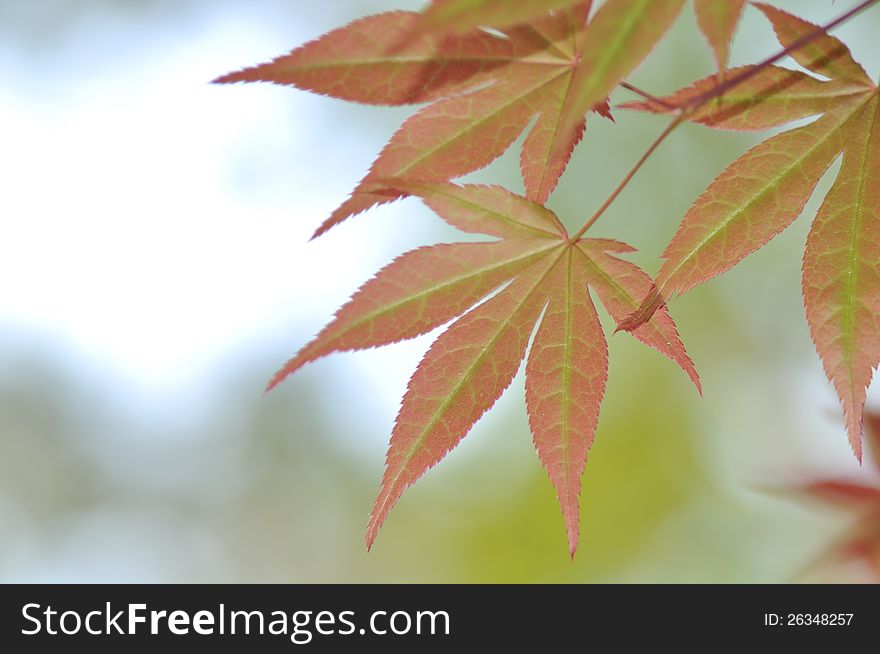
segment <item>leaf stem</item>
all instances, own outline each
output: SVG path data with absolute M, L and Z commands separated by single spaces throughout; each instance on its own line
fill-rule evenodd
M 803 47 L 824 34 L 846 22 L 872 5 L 876 4 L 879 0 L 864 0 L 856 6 L 825 25 L 821 26 L 793 42 L 788 46 L 775 54 L 733 76 L 728 78 L 707 91 L 693 98 L 682 106 L 683 108 L 695 110 L 710 100 L 721 95 L 749 79 L 793 52 Z
M 620 83 L 621 87 L 632 92 L 646 100 L 660 105 L 668 109 L 673 110 L 679 108 L 674 105 L 661 98 L 651 94 L 625 81 Z
M 655 151 L 672 133 L 675 129 L 685 121 L 687 114 L 679 113 L 649 147 L 638 161 L 627 174 L 617 187 L 601 206 L 586 222 L 574 236 L 570 238 L 569 242 L 573 243 L 579 240 L 589 228 L 593 226 L 609 208 Z
M 675 129 L 705 103 L 727 92 L 798 49 L 803 47 L 822 35 L 848 21 L 880 0 L 863 0 L 859 4 L 835 19 L 793 42 L 788 46 L 773 55 L 735 75 L 726 79 L 711 89 L 693 98 L 682 106 L 674 107 L 667 102 L 648 93 L 626 82 L 622 82 L 620 86 L 649 100 L 658 103 L 676 111 L 675 117 L 661 134 L 651 145 L 602 205 L 585 223 L 569 241 L 573 243 L 580 239 L 602 216 L 619 196 L 650 157 Z

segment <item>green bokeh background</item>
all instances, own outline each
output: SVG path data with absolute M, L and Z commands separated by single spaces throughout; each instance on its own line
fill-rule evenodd
M 213 89 L 219 113 L 225 103 L 284 106 L 287 120 L 255 125 L 229 111 L 226 130 L 255 133 L 258 143 L 250 153 L 230 153 L 232 176 L 217 183 L 239 185 L 248 207 L 246 230 L 259 228 L 266 213 L 281 211 L 304 228 L 274 272 L 290 280 L 287 311 L 219 351 L 186 387 L 145 403 L 139 392 L 50 330 L 0 314 L 0 581 L 483 582 L 715 582 L 858 581 L 864 571 L 850 567 L 812 568 L 809 564 L 848 523 L 848 516 L 773 490 L 802 480 L 833 475 L 870 475 L 851 459 L 834 398 L 810 342 L 801 304 L 799 269 L 805 237 L 820 194 L 794 226 L 735 270 L 673 303 L 673 315 L 703 378 L 705 397 L 701 399 L 678 368 L 622 333 L 611 338 L 610 382 L 584 480 L 581 548 L 570 562 L 560 510 L 531 444 L 523 402 L 523 374 L 456 451 L 405 494 L 368 555 L 361 538 L 381 474 L 385 443 L 406 377 L 431 339 L 365 353 L 345 354 L 311 365 L 265 398 L 260 390 L 273 369 L 314 333 L 364 277 L 346 279 L 337 297 L 308 302 L 310 278 L 326 272 L 303 264 L 308 248 L 327 247 L 323 265 L 333 268 L 333 248 L 353 239 L 373 270 L 417 244 L 461 238 L 413 200 L 358 218 L 370 228 L 339 228 L 326 246 L 306 242 L 305 235 L 325 217 L 310 207 L 330 209 L 343 198 L 408 110 L 359 107 L 289 89 L 238 86 Z M 206 33 L 219 11 L 231 22 L 241 13 L 255 45 L 249 60 L 232 61 L 215 48 L 189 49 L 179 56 L 199 59 L 204 82 L 228 68 L 256 62 L 361 15 L 394 7 L 419 8 L 412 1 L 348 0 L 333 3 L 62 0 L 28 3 L 0 2 L 0 33 L 7 62 L 0 70 L 0 84 L 56 118 L 66 109 L 51 93 L 52 76 L 96 82 L 113 95 L 113 78 L 76 62 L 154 53 L 168 59 L 168 32 Z M 651 272 L 686 208 L 716 174 L 760 137 L 684 126 L 661 148 L 594 231 L 638 246 L 634 260 Z M 663 126 L 665 119 L 617 111 L 615 125 L 597 116 L 549 205 L 574 229 L 598 206 Z M 713 71 L 711 57 L 689 10 L 631 82 L 660 94 Z M 880 70 L 880 10 L 874 9 L 838 31 L 874 78 Z M 733 51 L 734 64 L 755 61 L 779 49 L 761 14 L 750 7 Z M 285 132 L 319 111 L 312 138 L 328 145 L 325 153 L 285 147 Z M 521 189 L 514 150 L 472 179 Z M 777 4 L 822 23 L 845 9 L 846 3 L 780 0 Z M 15 247 L 17 222 L 28 217 L 0 200 L 4 239 Z M 399 385 L 379 388 L 369 371 L 381 369 Z M 112 31 L 113 51 L 100 52 Z M 90 208 L 75 205 L 66 220 Z M 35 86 L 14 86 L 27 77 Z

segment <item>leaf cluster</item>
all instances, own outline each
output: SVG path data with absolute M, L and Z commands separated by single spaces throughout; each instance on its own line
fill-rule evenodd
M 840 158 L 840 171 L 813 223 L 803 261 L 803 294 L 809 326 L 823 365 L 843 404 L 850 444 L 860 459 L 865 391 L 880 360 L 880 93 L 845 45 L 828 31 L 877 2 L 865 0 L 823 28 L 765 3 L 753 4 L 770 21 L 783 50 L 757 64 L 728 69 L 730 46 L 746 4 L 744 0 L 694 0 L 693 11 L 711 49 L 718 72 L 663 97 L 632 87 L 625 78 L 648 56 L 686 6 L 685 0 L 530 1 L 434 0 L 421 12 L 391 11 L 354 21 L 269 62 L 225 75 L 217 82 L 273 82 L 361 104 L 420 106 L 389 140 L 353 193 L 319 227 L 315 236 L 376 205 L 414 195 L 459 231 L 489 235 L 494 241 L 432 245 L 403 254 L 360 288 L 333 320 L 274 376 L 270 388 L 307 363 L 334 352 L 370 348 L 418 336 L 452 321 L 426 353 L 409 383 L 392 433 L 383 482 L 367 528 L 368 547 L 404 490 L 453 449 L 510 384 L 522 361 L 526 360 L 526 405 L 535 448 L 559 497 L 572 556 L 577 545 L 580 481 L 596 430 L 608 372 L 608 349 L 594 302 L 599 301 L 622 329 L 678 364 L 699 389 L 699 379 L 666 306 L 670 300 L 728 270 L 781 232 L 800 215 L 822 176 Z M 634 248 L 614 240 L 591 238 L 588 232 L 658 146 L 685 120 L 714 129 L 764 131 L 807 119 L 811 122 L 770 137 L 730 164 L 693 203 L 665 251 L 659 273 L 653 279 L 623 257 Z M 669 116 L 671 122 L 599 210 L 572 235 L 545 205 L 595 113 L 613 120 L 608 97 L 621 87 L 641 96 L 619 108 Z M 527 130 L 519 160 L 526 193 L 520 197 L 498 186 L 458 185 L 453 181 L 498 159 Z M 803 70 L 777 65 L 788 54 Z

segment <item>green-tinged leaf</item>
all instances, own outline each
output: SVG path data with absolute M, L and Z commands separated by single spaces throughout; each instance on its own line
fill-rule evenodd
M 510 383 L 518 370 L 537 319 L 549 296 L 542 286 L 564 250 L 561 244 L 555 256 L 545 257 L 521 274 L 505 289 L 455 322 L 433 344 L 410 381 L 392 434 L 382 486 L 371 514 L 366 537 L 367 547 L 371 546 L 380 527 L 404 490 L 455 447 L 477 421 L 495 402 Z
M 607 375 L 607 345 L 588 289 L 592 286 L 615 319 L 634 308 L 651 281 L 639 268 L 608 254 L 633 252 L 632 246 L 610 239 L 583 239 L 574 243 L 557 216 L 546 207 L 496 186 L 466 185 L 382 178 L 376 182 L 386 191 L 418 196 L 447 222 L 464 231 L 500 237 L 503 241 L 441 245 L 419 249 L 401 256 L 361 288 L 338 313 L 334 321 L 280 370 L 270 387 L 305 364 L 333 352 L 368 348 L 420 335 L 460 315 L 434 342 L 410 381 L 392 435 L 383 483 L 370 518 L 366 541 L 371 546 L 383 522 L 406 488 L 450 451 L 494 403 L 516 374 L 535 326 L 544 310 L 527 367 L 527 406 L 536 449 L 559 496 L 572 555 L 577 545 L 580 479 L 595 432 Z M 698 385 L 699 379 L 665 308 L 634 334 L 638 339 L 676 361 Z
M 606 342 L 599 320 L 588 291 L 584 259 L 570 247 L 545 282 L 545 289 L 550 299 L 534 340 L 526 368 L 526 406 L 537 452 L 557 493 L 567 528 L 570 554 L 574 557 L 579 537 L 579 500 L 581 478 L 594 437 L 607 378 L 608 355 Z
M 791 120 L 803 110 L 821 110 L 824 114 L 813 123 L 773 137 L 743 155 L 715 179 L 689 210 L 664 253 L 665 261 L 639 309 L 619 322 L 619 329 L 636 329 L 672 298 L 728 270 L 781 232 L 801 213 L 824 171 L 843 153 L 842 167 L 811 229 L 804 260 L 803 291 L 811 333 L 826 372 L 843 404 L 850 443 L 856 456 L 861 460 L 863 411 L 867 387 L 880 360 L 880 164 L 880 93 L 853 59 L 845 45 L 816 26 L 768 6 L 758 5 L 771 21 L 784 47 L 803 46 L 790 53 L 798 62 L 814 72 L 833 77 L 826 87 L 843 89 L 823 98 L 811 91 L 805 105 L 802 93 L 795 101 L 758 103 L 741 111 L 738 126 L 772 126 L 774 112 L 779 119 Z M 719 108 L 709 105 L 696 118 L 715 126 L 730 126 L 729 119 L 712 112 Z M 816 86 L 802 76 L 791 75 L 791 87 Z M 767 73 L 767 68 L 741 85 L 746 90 Z M 701 92 L 685 91 L 683 105 L 687 105 L 687 96 L 702 97 Z
M 815 91 L 816 85 L 805 76 L 786 73 L 770 66 L 739 85 L 745 93 L 733 90 L 729 99 L 719 98 L 694 114 L 695 118 L 716 126 L 726 126 L 732 117 L 718 113 L 719 103 L 746 107 L 734 124 L 754 127 L 773 126 L 773 110 L 761 103 L 750 103 L 748 94 L 759 95 L 754 84 L 781 83 L 804 90 L 811 86 L 815 89 L 806 93 L 814 98 L 804 105 L 803 98 L 777 105 L 777 116 L 786 122 L 806 112 L 813 113 L 822 103 L 831 102 L 824 115 L 813 124 L 778 135 L 750 150 L 716 178 L 689 210 L 664 254 L 665 262 L 656 278 L 656 286 L 644 300 L 639 310 L 622 321 L 618 327 L 630 330 L 640 325 L 675 294 L 679 294 L 727 270 L 778 234 L 800 214 L 820 178 L 844 147 L 844 134 L 850 121 L 874 95 L 874 85 L 832 80 L 827 88 L 838 88 L 831 97 L 818 100 Z M 758 5 L 773 23 L 781 43 L 786 47 L 812 35 L 813 40 L 804 45 L 799 60 L 816 72 L 851 72 L 859 68 L 841 42 L 827 35 L 816 26 L 764 5 Z M 704 79 L 691 89 L 676 93 L 677 102 L 686 104 L 688 99 L 701 96 L 700 88 L 708 85 Z M 649 106 L 656 111 L 657 102 Z
M 395 178 L 442 183 L 484 167 L 500 156 L 535 118 L 535 124 L 523 146 L 522 169 L 528 197 L 543 204 L 556 185 L 584 131 L 584 116 L 590 108 L 610 118 L 606 96 L 582 110 L 576 130 L 562 129 L 562 118 L 573 98 L 573 80 L 577 74 L 591 2 L 580 1 L 548 6 L 525 22 L 514 20 L 501 36 L 475 28 L 458 35 L 420 32 L 423 16 L 409 12 L 393 12 L 367 17 L 330 33 L 268 63 L 224 76 L 217 82 L 264 81 L 285 84 L 347 100 L 375 104 L 431 103 L 405 122 L 388 143 L 354 193 L 317 229 L 316 236 L 354 215 L 400 196 L 378 186 L 379 179 Z
M 523 171 L 528 197 L 542 203 L 553 189 L 569 160 L 574 146 L 582 133 L 565 133 L 558 129 L 558 117 L 570 100 L 570 94 L 565 92 L 575 74 L 573 47 L 575 37 L 586 25 L 586 6 L 579 6 L 508 30 L 507 35 L 516 51 L 529 53 L 498 72 L 492 83 L 466 94 L 442 99 L 424 108 L 404 123 L 391 139 L 353 193 L 318 229 L 317 236 L 348 218 L 377 204 L 388 202 L 401 196 L 380 188 L 380 180 L 393 178 L 431 182 L 445 182 L 486 166 L 502 154 L 537 115 L 537 121 L 524 145 Z M 607 115 L 607 102 L 601 97 L 595 110 Z
M 572 237 L 546 203 L 584 135 L 590 110 L 611 119 L 608 97 L 660 42 L 680 13 L 685 0 L 604 0 L 595 12 L 589 0 L 432 0 L 423 13 L 396 11 L 357 20 L 268 63 L 220 77 L 217 82 L 262 81 L 288 85 L 340 99 L 376 105 L 423 105 L 396 131 L 350 196 L 317 230 L 316 236 L 363 210 L 407 196 L 416 196 L 453 227 L 499 240 L 426 246 L 399 256 L 354 294 L 329 324 L 273 377 L 270 389 L 304 365 L 332 353 L 376 347 L 419 336 L 445 325 L 411 377 L 392 431 L 384 475 L 365 533 L 368 548 L 405 490 L 454 448 L 503 394 L 526 357 L 526 406 L 535 448 L 559 499 L 572 557 L 578 545 L 581 479 L 596 432 L 608 375 L 608 345 L 593 301 L 600 301 L 617 325 L 679 365 L 701 393 L 701 382 L 666 305 L 670 299 L 726 271 L 780 233 L 802 212 L 822 176 L 839 160 L 841 167 L 809 233 L 803 267 L 803 294 L 811 333 L 827 374 L 842 402 L 852 450 L 861 458 L 866 390 L 880 361 L 880 92 L 840 40 L 806 21 L 762 3 L 756 5 L 770 21 L 784 50 L 755 66 L 727 70 L 731 44 L 746 0 L 694 0 L 697 20 L 714 53 L 719 72 L 661 99 L 624 83 L 644 100 L 623 107 L 675 116 L 610 196 Z M 619 256 L 635 249 L 617 240 L 584 237 L 663 141 L 685 120 L 721 130 L 764 130 L 814 118 L 749 150 L 717 176 L 684 216 L 655 279 Z M 880 491 L 845 479 L 804 485 L 806 491 L 868 510 L 842 549 L 880 564 Z M 522 137 L 519 162 L 526 193 L 521 197 L 499 186 L 457 185 L 451 181 L 489 165 Z M 788 55 L 810 72 L 793 71 L 772 64 Z M 828 25 L 831 29 L 871 4 L 864 1 Z M 880 438 L 875 433 L 867 448 L 880 464 Z M 871 418 L 866 432 L 880 431 Z
M 847 46 L 835 37 L 821 31 L 820 27 L 770 5 L 756 2 L 755 6 L 765 14 L 772 24 L 778 39 L 783 46 L 788 47 L 818 31 L 820 35 L 794 50 L 791 55 L 799 64 L 814 72 L 832 79 L 845 80 L 870 88 L 874 86 L 871 79 L 853 58 Z
M 545 36 L 548 40 L 568 47 L 566 51 L 571 61 L 569 74 L 561 76 L 546 87 L 542 98 L 545 108 L 537 118 L 523 145 L 520 158 L 520 167 L 529 198 L 540 203 L 546 202 L 571 158 L 574 149 L 583 137 L 586 129 L 586 120 L 582 118 L 573 133 L 566 133 L 562 120 L 573 99 L 574 85 L 574 65 L 579 59 L 586 36 L 585 28 L 589 7 L 589 2 L 562 14 L 554 21 L 545 23 L 539 29 L 545 30 Z M 594 111 L 613 121 L 607 99 L 592 106 Z
M 468 185 L 463 187 L 450 183 L 434 183 L 403 180 L 381 180 L 382 186 L 411 195 L 420 196 L 432 210 L 453 226 L 465 232 L 486 234 L 506 238 L 558 238 L 567 236 L 565 229 L 553 212 L 541 205 L 512 193 L 499 186 Z
M 570 75 L 557 80 L 545 88 L 544 102 L 549 108 L 541 113 L 523 145 L 520 158 L 521 173 L 530 198 L 538 202 L 546 202 L 568 164 L 575 148 L 582 139 L 586 130 L 586 120 L 582 120 L 573 134 L 568 139 L 564 148 L 556 148 L 562 137 L 560 118 L 570 99 L 571 83 Z M 610 118 L 610 111 L 603 108 L 595 110 Z
M 799 61 L 819 73 L 839 73 L 845 77 L 847 92 L 840 94 L 832 106 L 814 123 L 776 136 L 760 144 L 742 156 L 717 177 L 691 207 L 664 253 L 665 261 L 655 281 L 655 287 L 644 299 L 639 309 L 619 323 L 619 329 L 631 330 L 639 326 L 670 299 L 728 270 L 750 253 L 760 248 L 789 225 L 802 211 L 820 178 L 844 148 L 862 109 L 876 98 L 877 90 L 869 80 L 857 80 L 853 89 L 852 77 L 860 68 L 840 41 L 826 34 L 816 26 L 764 5 L 758 5 L 773 23 L 781 43 L 787 47 L 808 37 L 813 39 L 804 45 Z
M 619 322 L 638 309 L 640 302 L 651 290 L 652 282 L 649 276 L 632 263 L 607 254 L 609 248 L 596 246 L 596 239 L 584 239 L 577 244 L 585 263 L 586 273 L 590 284 L 613 319 Z M 702 392 L 700 378 L 681 340 L 674 322 L 664 306 L 654 313 L 649 320 L 631 332 L 639 341 L 656 350 L 680 366 L 697 388 L 698 392 Z
M 270 382 L 270 389 L 305 364 L 334 352 L 367 349 L 415 337 L 427 332 L 459 315 L 532 263 L 554 245 L 546 240 L 512 240 L 495 243 L 464 243 L 440 245 L 417 249 L 398 258 L 363 286 L 338 312 L 334 320 L 310 343 L 280 369 Z
M 225 75 L 214 81 L 221 83 L 244 82 L 269 82 L 286 85 L 350 101 L 380 105 L 396 105 L 429 102 L 486 82 L 496 80 L 511 72 L 508 65 L 541 51 L 542 43 L 536 39 L 501 39 L 480 30 L 454 39 L 439 40 L 428 36 L 417 38 L 400 49 L 394 47 L 410 34 L 421 17 L 415 12 L 396 11 L 365 17 L 327 34 L 267 63 Z
M 850 443 L 857 457 L 861 459 L 863 410 L 867 387 L 880 360 L 880 112 L 880 99 L 875 95 L 848 124 L 842 135 L 845 146 L 841 170 L 814 222 L 807 243 L 803 267 L 803 292 L 811 333 L 828 375 L 843 404 Z
M 728 65 L 730 46 L 743 11 L 745 6 L 745 0 L 694 0 L 695 10 L 699 26 L 713 50 L 719 70 L 724 70 Z
M 847 81 L 822 81 L 801 72 L 775 66 L 760 68 L 747 66 L 729 70 L 727 75 L 732 77 L 750 70 L 757 70 L 756 74 L 695 109 L 687 119 L 716 129 L 758 131 L 780 126 L 796 120 L 823 113 L 852 97 L 866 92 L 864 86 Z M 718 85 L 717 75 L 701 79 L 690 86 L 655 101 L 624 103 L 623 108 L 662 114 L 670 114 L 686 106 Z
M 425 108 L 406 121 L 385 147 L 364 179 L 345 202 L 323 223 L 315 235 L 320 235 L 348 218 L 373 206 L 396 199 L 392 193 L 373 192 L 380 179 L 393 178 L 440 182 L 455 178 L 486 166 L 502 154 L 524 130 L 532 116 L 540 110 L 542 92 L 552 71 L 548 69 L 532 69 L 532 76 L 524 76 L 504 88 L 493 86 L 474 93 L 442 100 Z
M 579 241 L 578 246 L 588 252 L 596 251 L 603 252 L 611 252 L 623 254 L 637 252 L 636 248 L 626 243 L 612 239 L 602 238 L 584 238 Z
M 620 82 L 642 62 L 669 29 L 684 5 L 684 0 L 606 0 L 589 24 L 583 38 L 583 46 L 578 59 L 578 66 L 571 83 L 570 99 L 560 116 L 560 133 L 574 136 L 586 111 L 604 100 Z M 570 142 L 571 138 L 558 139 L 552 153 L 564 152 Z
M 716 178 L 688 211 L 675 236 L 664 252 L 665 261 L 656 279 L 657 290 L 664 300 L 688 290 L 728 270 L 749 254 L 760 248 L 788 226 L 802 211 L 819 180 L 843 148 L 844 127 L 859 113 L 862 103 L 852 102 L 827 113 L 815 123 L 778 135 L 760 144 L 741 157 Z

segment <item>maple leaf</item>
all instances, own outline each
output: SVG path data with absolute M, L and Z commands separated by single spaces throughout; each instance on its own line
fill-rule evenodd
M 772 137 L 747 152 L 720 174 L 690 208 L 663 255 L 665 260 L 641 308 L 618 326 L 623 330 L 634 328 L 665 302 L 726 271 L 785 229 L 802 211 L 820 179 L 842 153 L 843 161 L 835 182 L 818 213 L 808 237 L 803 265 L 803 293 L 811 334 L 827 375 L 842 401 L 851 448 L 861 460 L 862 413 L 868 384 L 880 358 L 880 109 L 879 91 L 843 43 L 812 24 L 766 4 L 755 4 L 771 22 L 781 45 L 788 47 L 819 34 L 790 53 L 807 70 L 830 79 L 826 82 L 773 66 L 762 69 L 724 95 L 696 109 L 693 119 L 720 129 L 763 129 L 808 116 L 820 115 L 814 122 Z M 676 104 L 686 111 L 710 83 L 704 80 L 659 102 L 642 103 L 640 108 L 661 113 Z
M 521 166 L 528 198 L 543 203 L 554 189 L 585 129 L 585 116 L 590 109 L 610 117 L 606 97 L 651 51 L 681 10 L 685 0 L 607 0 L 588 23 L 591 2 L 550 3 L 547 8 L 569 7 L 552 13 L 545 11 L 527 22 L 505 27 L 500 35 L 475 28 L 462 34 L 424 34 L 422 25 L 445 4 L 430 5 L 425 16 L 411 12 L 389 12 L 355 21 L 268 63 L 223 76 L 216 82 L 263 81 L 285 84 L 351 101 L 390 105 L 430 102 L 404 123 L 392 137 L 355 191 L 317 230 L 316 236 L 357 213 L 400 196 L 379 187 L 377 180 L 396 178 L 437 182 L 450 180 L 484 167 L 500 156 L 535 119 L 522 149 Z M 496 2 L 461 4 L 488 11 Z M 526 3 L 529 9 L 512 16 L 533 15 L 538 3 Z M 506 13 L 513 3 L 504 3 Z
M 700 29 L 712 47 L 719 70 L 723 70 L 727 67 L 731 41 L 734 35 L 745 6 L 745 0 L 694 0 L 694 7 Z
M 383 187 L 419 197 L 441 217 L 459 230 L 497 237 L 496 241 L 445 244 L 414 250 L 398 258 L 369 281 L 339 310 L 334 320 L 280 370 L 270 383 L 270 389 L 307 363 L 334 352 L 369 348 L 418 336 L 458 317 L 433 343 L 411 379 L 392 433 L 382 486 L 371 515 L 366 541 L 371 546 L 382 523 L 405 489 L 445 456 L 502 394 L 517 373 L 537 324 L 537 330 L 526 368 L 526 403 L 536 450 L 558 494 L 567 527 L 570 550 L 573 556 L 578 540 L 578 500 L 581 476 L 596 428 L 607 375 L 607 345 L 588 288 L 592 289 L 615 320 L 633 311 L 652 282 L 642 270 L 614 255 L 633 251 L 629 245 L 606 239 L 571 239 L 556 215 L 541 205 L 499 187 L 404 180 L 378 180 Z M 632 335 L 677 363 L 699 389 L 699 378 L 666 309 L 661 309 Z

